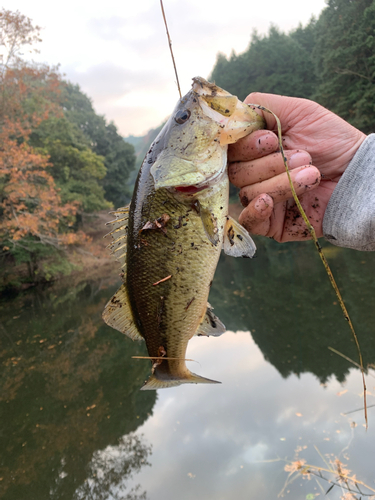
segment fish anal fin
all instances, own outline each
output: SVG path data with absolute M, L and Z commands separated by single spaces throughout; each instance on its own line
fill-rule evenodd
M 165 375 L 161 378 L 158 378 L 156 369 L 155 373 L 151 375 L 149 379 L 145 383 L 140 390 L 155 390 L 159 389 L 175 387 L 185 383 L 192 383 L 199 384 L 203 383 L 208 384 L 220 384 L 221 382 L 216 381 L 202 377 L 191 372 L 188 369 L 184 375 L 185 376 L 177 377 L 169 377 Z
M 224 241 L 223 246 L 225 254 L 235 257 L 245 257 L 250 258 L 254 256 L 256 250 L 256 246 L 246 229 L 237 222 L 231 217 L 227 215 L 226 222 L 224 232 Z
M 213 312 L 212 306 L 207 302 L 207 308 L 202 320 L 199 326 L 195 335 L 200 336 L 215 336 L 217 337 L 225 333 L 226 329 L 225 325 L 221 321 Z
M 102 315 L 104 321 L 108 325 L 126 335 L 133 340 L 144 340 L 137 327 L 133 318 L 133 314 L 130 307 L 126 286 L 124 283 L 106 305 Z

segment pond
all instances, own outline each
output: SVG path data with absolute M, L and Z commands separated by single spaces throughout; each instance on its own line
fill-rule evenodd
M 375 255 L 325 246 L 327 254 L 357 331 L 367 372 L 369 430 L 364 427 L 362 378 L 357 366 L 358 356 L 350 332 L 312 243 L 279 245 L 259 238 L 257 259 L 235 259 L 222 255 L 211 291 L 210 302 L 229 331 L 218 338 L 195 338 L 189 343 L 187 357 L 193 359 L 188 366 L 194 373 L 223 382 L 216 385 L 188 385 L 156 391 L 138 391 L 151 372 L 148 360 L 131 359 L 136 355 L 147 355 L 144 347 L 106 326 L 101 319 L 102 309 L 119 285 L 117 263 L 113 267 L 113 275 L 100 279 L 34 289 L 12 298 L 5 296 L 0 304 L 0 422 L 0 497 L 8 500 L 83 499 L 161 500 L 166 498 L 184 500 L 275 499 L 279 496 L 292 500 L 321 498 L 339 477 L 356 475 L 357 483 L 348 481 L 332 487 L 325 498 L 342 499 L 348 486 L 356 493 L 347 498 L 367 498 L 375 489 L 374 459 L 375 441 L 375 334 L 374 279 Z M 300 464 L 308 464 L 309 474 L 301 474 Z

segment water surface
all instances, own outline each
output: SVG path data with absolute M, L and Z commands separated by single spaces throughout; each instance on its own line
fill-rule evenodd
M 202 376 L 222 381 L 220 385 L 188 385 L 156 392 L 139 390 L 151 371 L 148 361 L 132 360 L 132 355 L 146 355 L 143 345 L 132 341 L 102 323 L 101 311 L 118 286 L 116 264 L 113 270 L 113 278 L 34 289 L 0 303 L 0 385 L 0 490 L 2 497 L 10 500 L 79 499 L 125 499 L 129 500 L 177 498 L 182 500 L 275 499 L 279 493 L 292 500 L 322 498 L 330 486 L 325 478 L 335 478 L 327 473 L 308 480 L 284 470 L 285 466 L 299 458 L 317 467 L 334 467 L 336 457 L 363 482 L 374 488 L 375 408 L 369 408 L 369 431 L 364 430 L 363 407 L 361 375 L 357 367 L 327 348 L 331 347 L 358 362 L 355 347 L 323 268 L 311 244 L 279 245 L 271 241 L 259 240 L 257 259 L 234 259 L 222 256 L 210 295 L 210 301 L 229 331 L 219 338 L 193 338 L 188 347 L 189 368 Z M 366 365 L 375 363 L 374 320 L 374 286 L 375 254 L 340 249 L 330 246 L 327 253 L 357 329 Z M 369 392 L 368 405 L 375 404 L 375 373 L 370 367 L 367 379 Z M 336 485 L 326 496 L 338 500 L 344 493 Z

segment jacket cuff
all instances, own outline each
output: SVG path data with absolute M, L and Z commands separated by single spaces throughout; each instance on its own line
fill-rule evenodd
M 323 233 L 325 238 L 334 245 L 365 251 L 375 251 L 375 134 L 371 134 L 365 139 L 346 169 L 333 192 L 326 209 L 323 221 Z

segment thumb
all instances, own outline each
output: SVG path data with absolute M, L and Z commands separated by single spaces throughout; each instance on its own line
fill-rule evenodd
M 251 105 L 252 104 L 263 107 L 271 111 L 277 115 L 282 125 L 283 131 L 293 126 L 300 115 L 312 112 L 312 108 L 319 106 L 312 101 L 305 99 L 257 92 L 253 92 L 247 96 L 244 102 Z M 266 128 L 270 130 L 276 130 L 277 128 L 276 121 L 273 115 L 265 110 L 261 110 L 263 116 L 266 122 Z

